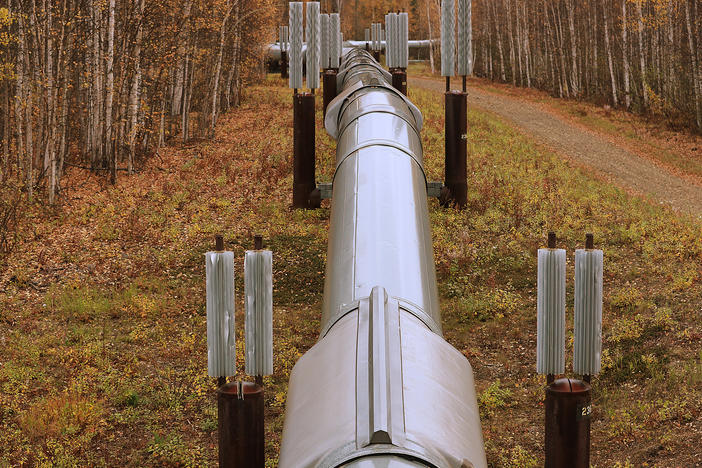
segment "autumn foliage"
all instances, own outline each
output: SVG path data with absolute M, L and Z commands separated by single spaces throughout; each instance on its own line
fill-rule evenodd
M 260 74 L 264 47 L 279 13 L 273 0 L 97 0 L 81 1 L 73 0 L 25 2 L 9 0 L 0 9 L 0 161 L 0 182 L 11 176 L 21 181 L 30 198 L 39 187 L 52 204 L 61 190 L 61 179 L 66 167 L 77 166 L 103 173 L 114 183 L 119 172 L 135 172 L 144 160 L 169 141 L 211 136 L 218 114 L 238 104 L 241 88 Z

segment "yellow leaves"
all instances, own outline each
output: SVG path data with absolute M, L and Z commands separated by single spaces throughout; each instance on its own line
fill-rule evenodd
M 0 9 L 0 26 L 7 28 L 11 25 L 13 20 L 11 15 L 8 9 L 4 7 L 3 7 L 1 8 Z
M 12 63 L 7 63 L 6 50 L 16 39 L 10 32 L 10 28 L 13 22 L 13 17 L 7 8 L 0 8 L 0 81 L 14 79 L 14 67 Z

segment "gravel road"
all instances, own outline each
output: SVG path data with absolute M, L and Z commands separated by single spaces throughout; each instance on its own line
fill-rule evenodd
M 474 87 L 468 87 L 468 106 L 475 106 L 495 114 L 512 123 L 541 143 L 564 155 L 579 164 L 604 175 L 615 184 L 635 192 L 648 195 L 659 202 L 668 204 L 676 210 L 702 217 L 702 187 L 694 182 L 680 177 L 625 149 L 615 145 L 599 134 L 579 127 L 554 114 L 548 112 L 536 105 L 508 96 L 491 93 Z M 444 81 L 409 77 L 409 87 L 418 87 L 443 92 L 445 85 Z

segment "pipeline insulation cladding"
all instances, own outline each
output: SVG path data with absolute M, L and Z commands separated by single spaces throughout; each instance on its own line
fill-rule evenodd
M 589 250 L 578 249 L 575 253 L 574 325 L 574 354 L 573 369 L 575 373 L 585 375 L 595 375 L 600 372 L 601 364 L 602 318 L 603 274 L 603 252 L 599 250 Z
M 408 13 L 400 13 L 399 18 L 400 39 L 399 40 L 399 68 L 408 68 L 409 58 L 409 18 Z
M 458 40 L 457 44 L 458 56 L 458 76 L 466 76 L 472 74 L 472 34 L 471 15 L 472 11 L 471 0 L 458 0 Z
M 290 35 L 289 64 L 289 87 L 295 89 L 302 88 L 303 84 L 302 61 L 303 25 L 303 9 L 302 2 L 290 2 L 289 7 L 289 27 Z
M 330 57 L 329 50 L 329 14 L 320 14 L 320 64 L 323 69 L 329 68 L 329 61 Z
M 565 370 L 565 309 L 566 299 L 565 295 L 566 273 L 566 253 L 564 249 L 538 249 L 537 295 L 537 372 L 541 374 L 562 374 Z
M 441 4 L 441 62 L 442 76 L 454 76 L 455 64 L 455 0 L 443 0 Z
M 233 252 L 207 252 L 206 257 L 206 309 L 207 331 L 208 361 L 208 375 L 212 377 L 224 377 L 236 375 L 235 319 L 234 264 Z
M 320 81 L 319 66 L 320 32 L 320 2 L 306 2 L 307 47 L 306 56 L 306 70 L 307 86 L 310 90 L 319 88 Z
M 256 376 L 271 375 L 273 371 L 273 343 L 272 320 L 273 307 L 272 294 L 273 290 L 272 281 L 272 252 L 267 250 L 246 251 L 244 268 L 245 284 L 245 364 L 246 374 Z
M 340 18 L 338 13 L 330 13 L 330 32 L 329 30 L 330 37 L 330 58 L 331 68 L 338 69 L 340 64 L 340 52 L 341 44 L 339 43 L 340 39 Z

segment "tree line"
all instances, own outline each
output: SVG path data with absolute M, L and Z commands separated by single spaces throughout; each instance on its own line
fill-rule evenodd
M 20 180 L 24 191 L 31 197 L 38 187 L 45 191 L 47 200 L 53 204 L 60 192 L 62 176 L 69 165 L 77 166 L 104 174 L 114 184 L 119 170 L 131 174 L 143 159 L 171 140 L 184 141 L 212 137 L 218 116 L 238 104 L 243 83 L 261 73 L 265 46 L 271 39 L 279 14 L 275 0 L 84 0 L 0 0 L 0 182 Z
M 696 0 L 474 0 L 474 62 L 476 75 L 521 86 L 543 89 L 557 96 L 589 99 L 636 111 L 665 116 L 672 122 L 702 130 L 702 19 L 702 1 Z
M 702 0 L 473 0 L 473 33 L 474 73 L 479 76 L 520 86 L 546 90 L 555 96 L 583 99 L 665 118 L 672 124 L 702 131 Z M 414 39 L 439 39 L 441 0 L 321 0 L 323 11 L 341 12 L 344 37 L 362 40 L 364 29 L 372 22 L 382 21 L 385 12 L 401 10 L 410 12 L 410 37 Z M 429 56 L 433 70 L 438 69 L 439 53 L 437 45 Z

